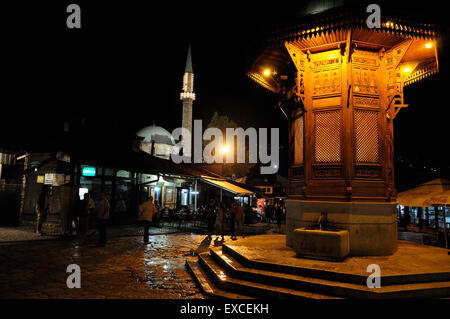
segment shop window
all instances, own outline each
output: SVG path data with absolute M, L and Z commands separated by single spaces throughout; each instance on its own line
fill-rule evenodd
M 107 176 L 113 176 L 114 174 L 114 170 L 109 168 L 105 168 L 105 172 L 104 175 Z
M 181 205 L 183 206 L 187 206 L 188 204 L 188 190 L 186 189 L 182 189 L 181 192 Z
M 130 178 L 130 174 L 131 175 L 129 171 L 121 170 L 119 170 L 116 175 L 118 177 L 126 178 Z

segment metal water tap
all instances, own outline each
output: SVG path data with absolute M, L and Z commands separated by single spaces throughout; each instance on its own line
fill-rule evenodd
M 325 212 L 321 212 L 321 216 L 319 217 L 318 222 L 320 230 L 325 229 L 327 225 L 327 214 L 329 213 Z

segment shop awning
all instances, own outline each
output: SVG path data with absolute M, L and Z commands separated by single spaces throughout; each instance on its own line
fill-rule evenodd
M 414 207 L 429 207 L 435 205 L 446 205 L 450 204 L 450 180 L 441 178 L 439 178 L 428 182 L 423 184 L 415 188 L 405 191 L 398 194 L 397 201 L 399 205 Z
M 207 183 L 223 189 L 237 195 L 253 195 L 254 193 L 253 191 L 240 187 L 224 180 L 212 179 L 204 177 L 200 178 L 205 182 Z

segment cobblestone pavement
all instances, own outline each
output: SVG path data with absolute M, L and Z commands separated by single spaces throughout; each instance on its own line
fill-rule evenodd
M 43 230 L 44 236 L 36 236 L 34 226 L 35 225 L 30 224 L 14 227 L 0 227 L 0 243 L 23 241 L 57 239 L 63 235 L 60 228 L 46 224 L 44 224 Z M 193 232 L 199 234 L 206 234 L 207 230 L 206 225 L 200 224 L 200 225 L 188 222 L 181 225 L 166 222 L 154 227 L 150 227 L 150 234 L 171 234 L 183 232 Z M 107 232 L 109 238 L 116 237 L 138 236 L 143 235 L 143 225 L 130 224 L 132 225 L 122 225 L 108 226 Z M 258 224 L 246 225 L 244 227 L 244 232 L 248 235 L 254 235 L 277 232 L 277 228 L 275 224 L 268 225 L 265 223 L 256 223 Z M 88 231 L 96 236 L 96 229 L 94 228 Z M 230 230 L 227 226 L 224 234 L 230 234 Z M 285 226 L 283 223 L 281 232 L 284 233 Z
M 132 236 L 111 238 L 106 247 L 97 247 L 93 244 L 78 246 L 77 241 L 73 239 L 8 243 L 0 243 L 0 298 L 163 298 L 205 298 L 196 286 L 184 266 L 186 259 L 197 259 L 193 252 L 207 250 L 210 243 L 204 240 L 205 236 L 188 233 L 178 233 L 176 234 L 162 234 L 150 236 L 150 244 L 142 245 L 142 237 Z M 67 289 L 66 280 L 69 275 L 66 271 L 68 264 L 78 264 L 81 269 L 81 288 Z
M 47 227 L 43 227 L 43 236 L 36 236 L 34 226 L 30 225 L 23 225 L 16 227 L 0 227 L 0 243 L 22 241 L 55 239 L 61 237 L 62 233 L 60 230 L 56 231 Z M 142 225 L 122 225 L 118 226 L 109 226 L 107 230 L 108 234 L 108 237 L 113 237 L 136 236 L 143 235 L 143 229 Z M 163 226 L 161 227 L 151 227 L 149 233 L 152 234 L 166 234 L 183 232 L 183 230 L 175 227 L 167 226 Z M 93 228 L 88 231 L 93 234 L 95 234 L 97 229 Z

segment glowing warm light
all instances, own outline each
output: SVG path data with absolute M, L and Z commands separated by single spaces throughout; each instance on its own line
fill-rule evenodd
M 224 154 L 228 152 L 228 147 L 229 146 L 226 145 L 222 146 L 222 153 L 224 153 Z
M 425 46 L 427 48 L 431 48 L 432 46 L 432 44 L 430 43 L 426 43 Z
M 270 69 L 265 69 L 263 72 L 264 76 L 269 76 L 271 73 Z
M 410 67 L 406 67 L 403 71 L 406 73 L 410 72 L 411 70 L 411 68 Z

